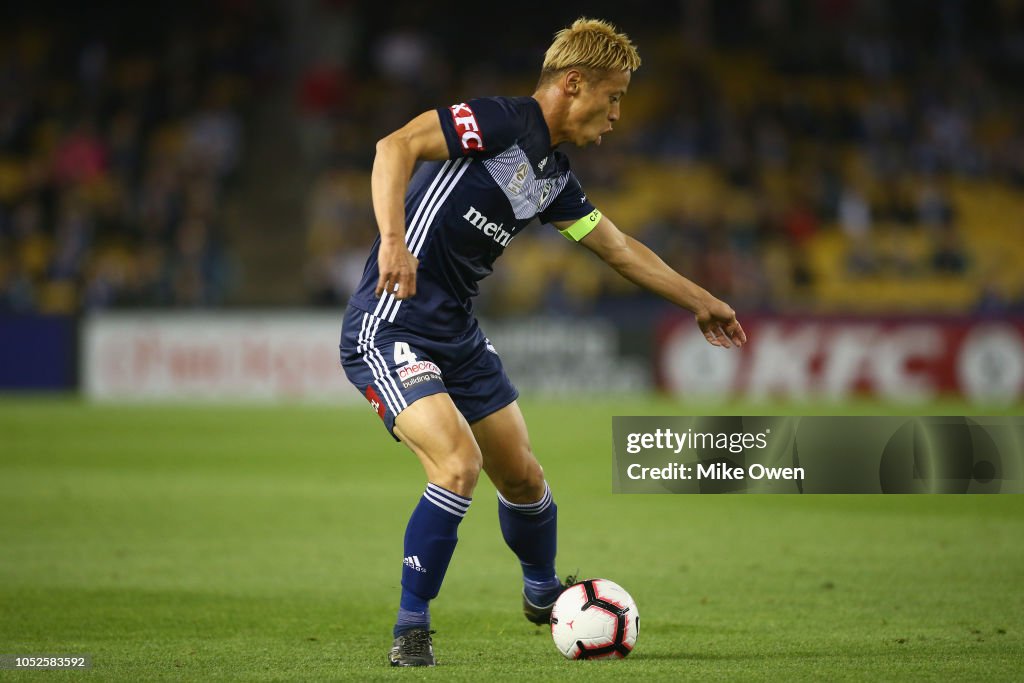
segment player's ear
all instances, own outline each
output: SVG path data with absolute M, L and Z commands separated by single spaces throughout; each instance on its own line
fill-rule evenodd
M 570 95 L 577 95 L 580 91 L 583 79 L 583 75 L 581 71 L 577 69 L 572 68 L 567 70 L 563 78 L 563 86 L 566 93 Z

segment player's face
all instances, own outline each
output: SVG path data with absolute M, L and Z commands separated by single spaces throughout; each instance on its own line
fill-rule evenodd
M 572 142 L 581 147 L 591 143 L 601 144 L 602 136 L 612 130 L 614 122 L 618 120 L 620 115 L 620 100 L 626 94 L 632 73 L 628 70 L 607 72 L 595 72 L 594 77 L 581 79 L 578 91 L 569 112 L 569 126 Z

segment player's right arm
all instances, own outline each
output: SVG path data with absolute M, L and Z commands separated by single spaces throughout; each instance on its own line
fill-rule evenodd
M 405 243 L 406 231 L 404 201 L 410 178 L 417 161 L 449 159 L 449 150 L 436 111 L 427 111 L 412 120 L 404 126 L 378 141 L 371 177 L 372 201 L 381 239 L 378 255 L 379 279 L 374 293 L 379 297 L 386 291 L 394 292 L 396 299 L 406 299 L 416 294 L 416 272 L 418 261 L 410 252 Z

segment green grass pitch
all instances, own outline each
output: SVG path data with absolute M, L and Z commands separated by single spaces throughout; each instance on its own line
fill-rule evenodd
M 0 671 L 0 680 L 120 680 L 133 681 L 458 680 L 1022 680 L 1024 672 L 1024 496 L 615 496 L 610 493 L 611 416 L 617 414 L 883 414 L 891 409 L 874 404 L 774 409 L 739 406 L 701 410 L 652 399 L 609 400 L 602 403 L 523 402 L 535 450 L 546 468 L 560 511 L 560 572 L 614 579 L 633 594 L 643 619 L 635 654 L 620 662 L 567 662 L 555 651 L 547 631 L 527 623 L 519 612 L 519 567 L 499 535 L 493 486 L 480 482 L 441 596 L 433 605 L 437 669 L 392 671 L 384 661 L 398 596 L 403 528 L 425 482 L 413 457 L 387 436 L 367 407 L 237 406 L 90 406 L 74 400 L 8 398 L 0 401 L 0 505 L 3 537 L 0 564 L 0 654 L 91 654 L 94 668 L 75 672 Z M 928 410 L 950 414 L 976 412 L 951 402 Z

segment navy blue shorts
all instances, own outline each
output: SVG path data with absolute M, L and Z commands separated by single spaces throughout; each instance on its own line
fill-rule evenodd
M 396 416 L 416 400 L 436 393 L 447 392 L 457 408 L 471 424 L 510 404 L 518 398 L 518 392 L 504 371 L 499 356 L 474 320 L 473 328 L 457 337 L 441 339 L 424 336 L 404 327 L 390 323 L 349 305 L 345 313 L 340 346 L 341 362 L 347 377 L 368 401 L 392 435 Z

